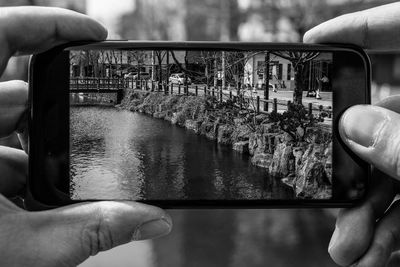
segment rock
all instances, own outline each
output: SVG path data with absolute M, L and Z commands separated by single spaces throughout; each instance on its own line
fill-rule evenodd
M 251 133 L 249 136 L 249 153 L 250 155 L 254 155 L 256 153 L 257 149 L 263 146 L 262 139 L 262 134 L 258 133 Z
M 273 159 L 271 164 L 269 168 L 269 171 L 272 175 L 284 177 L 289 175 L 289 173 L 293 172 L 294 174 L 295 169 L 294 165 L 295 161 L 294 156 L 292 152 L 292 146 L 284 143 L 281 143 L 276 146 L 273 156 Z
M 215 127 L 215 124 L 211 122 L 207 121 L 206 121 L 202 123 L 200 127 L 200 133 L 205 136 L 209 139 L 213 140 L 217 139 L 217 137 L 218 127 Z
M 323 194 L 321 191 L 327 192 L 331 187 L 331 183 L 327 175 L 326 168 L 326 163 L 327 157 L 325 156 L 326 146 L 322 144 L 309 144 L 302 156 L 301 165 L 297 168 L 296 173 L 297 178 L 296 182 L 296 186 L 295 190 L 296 196 L 303 198 L 317 198 L 317 196 Z
M 223 144 L 232 144 L 232 134 L 234 129 L 232 125 L 220 125 L 218 129 L 218 143 Z
M 156 118 L 162 119 L 165 118 L 165 117 L 167 113 L 168 112 L 162 111 L 160 112 L 155 112 L 153 113 L 153 117 Z
M 244 115 L 248 114 L 248 111 L 243 109 L 241 110 L 240 110 L 238 114 L 243 116 Z
M 201 122 L 194 120 L 186 120 L 185 123 L 185 128 L 189 130 L 196 132 L 194 133 L 199 133 L 200 131 Z
M 232 135 L 232 141 L 233 143 L 241 141 L 248 141 L 249 139 L 250 134 L 253 132 L 247 125 L 235 125 Z
M 249 152 L 249 142 L 247 141 L 238 141 L 240 142 L 233 143 L 232 149 L 239 152 L 243 154 L 248 154 Z
M 308 164 L 304 172 L 304 175 L 297 177 L 295 191 L 296 196 L 299 196 L 303 198 L 315 198 L 320 190 L 329 186 L 326 182 L 327 179 L 325 173 L 324 169 L 324 165 L 320 162 L 315 161 Z
M 178 117 L 178 113 L 177 112 L 173 112 L 172 115 L 171 119 L 171 123 L 175 125 L 176 124 L 177 124 L 179 118 Z
M 268 153 L 273 154 L 276 145 L 275 142 L 276 134 L 268 133 L 270 134 L 252 133 L 250 134 L 249 135 L 249 152 L 252 156 L 253 155 L 257 153 Z
M 286 177 L 281 179 L 282 182 L 292 188 L 295 188 L 296 181 L 296 177 L 295 174 L 290 174 L 290 175 Z
M 325 158 L 326 158 L 324 166 L 325 172 L 328 179 L 331 185 L 332 183 L 332 141 L 325 150 L 324 153 Z
M 243 124 L 244 123 L 244 119 L 242 118 L 234 118 L 233 120 L 235 125 L 238 126 Z
M 267 134 L 263 134 L 264 147 L 263 151 L 268 153 L 273 154 L 275 149 L 275 142 L 276 134 L 273 134 L 269 133 Z
M 285 132 L 284 132 L 280 134 L 277 134 L 275 137 L 275 143 L 276 145 L 280 143 L 288 144 L 289 143 L 293 141 L 293 139 L 291 135 Z
M 295 173 L 298 173 L 298 169 L 300 168 L 302 161 L 302 157 L 304 153 L 304 147 L 302 146 L 298 147 L 294 147 L 293 149 L 293 153 L 295 160 Z
M 262 133 L 276 133 L 280 131 L 279 126 L 275 123 L 263 123 L 265 124 L 261 124 L 259 128 Z
M 253 164 L 260 167 L 268 169 L 270 166 L 273 159 L 273 157 L 271 154 L 265 153 L 258 153 L 254 155 L 251 160 L 252 164 Z
M 296 134 L 301 141 L 305 133 L 304 128 L 303 128 L 299 126 L 296 128 Z
M 327 132 L 318 127 L 311 127 L 307 129 L 306 128 L 305 137 L 305 138 L 309 144 L 310 143 L 321 144 L 326 143 L 330 141 L 332 137 L 332 133 L 331 132 Z

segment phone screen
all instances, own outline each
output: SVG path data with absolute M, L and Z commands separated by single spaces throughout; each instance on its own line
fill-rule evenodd
M 335 166 L 346 166 L 346 162 L 335 158 L 333 122 L 336 105 L 334 99 L 340 100 L 343 96 L 336 96 L 335 88 L 343 85 L 364 86 L 365 80 L 356 70 L 337 66 L 344 58 L 338 59 L 333 51 L 275 50 L 221 50 L 125 49 L 115 50 L 107 49 L 85 50 L 70 48 L 69 53 L 69 192 L 71 200 L 100 199 L 156 200 L 293 200 L 298 199 L 331 200 L 341 181 L 336 180 Z M 352 189 L 347 192 L 349 198 L 356 198 L 365 192 L 364 180 L 352 181 Z

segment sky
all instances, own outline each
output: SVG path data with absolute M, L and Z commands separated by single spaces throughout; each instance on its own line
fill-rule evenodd
M 116 39 L 120 37 L 117 34 L 117 28 L 118 18 L 123 14 L 129 12 L 133 10 L 135 6 L 135 0 L 86 0 L 87 6 L 87 14 L 92 17 L 100 21 L 103 25 L 107 27 L 109 34 L 108 39 Z

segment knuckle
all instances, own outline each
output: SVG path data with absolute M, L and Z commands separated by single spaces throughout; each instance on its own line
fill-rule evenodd
M 87 223 L 83 228 L 81 238 L 82 246 L 89 249 L 90 255 L 95 255 L 102 251 L 108 250 L 114 247 L 113 234 L 111 230 L 110 223 L 107 212 L 102 210 L 97 210 L 95 213 L 94 219 Z
M 375 243 L 373 246 L 373 251 L 371 251 L 371 254 L 370 254 L 372 258 L 371 261 L 375 264 L 370 266 L 383 266 L 379 263 L 384 263 L 389 258 L 390 254 L 390 253 L 387 246 L 385 244 L 381 243 Z
M 392 147 L 390 154 L 392 158 L 392 162 L 391 163 L 394 175 L 398 178 L 400 178 L 400 135 L 393 138 L 392 137 L 392 142 L 389 142 L 388 145 Z
M 394 124 L 389 121 L 385 121 L 375 137 L 374 146 L 373 144 L 372 160 L 376 165 L 380 169 L 397 178 L 400 178 L 400 125 Z

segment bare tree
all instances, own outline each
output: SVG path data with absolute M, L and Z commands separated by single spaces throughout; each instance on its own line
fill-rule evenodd
M 302 98 L 303 92 L 305 88 L 304 80 L 304 73 L 306 69 L 307 64 L 306 63 L 316 58 L 319 54 L 319 52 L 304 52 L 300 51 L 296 52 L 290 51 L 271 51 L 270 53 L 280 57 L 286 59 L 291 62 L 294 72 L 294 80 L 293 103 L 296 105 L 302 105 Z
M 153 52 L 157 60 L 158 64 L 158 68 L 159 74 L 158 81 L 161 82 L 163 78 L 162 65 L 163 61 L 166 56 L 168 51 L 164 50 L 157 50 Z M 167 78 L 168 80 L 168 77 Z
M 141 78 L 141 68 L 145 61 L 147 55 L 145 51 L 141 50 L 131 50 L 133 51 L 128 51 L 128 56 L 135 64 L 136 62 L 137 76 L 137 80 L 140 80 Z

